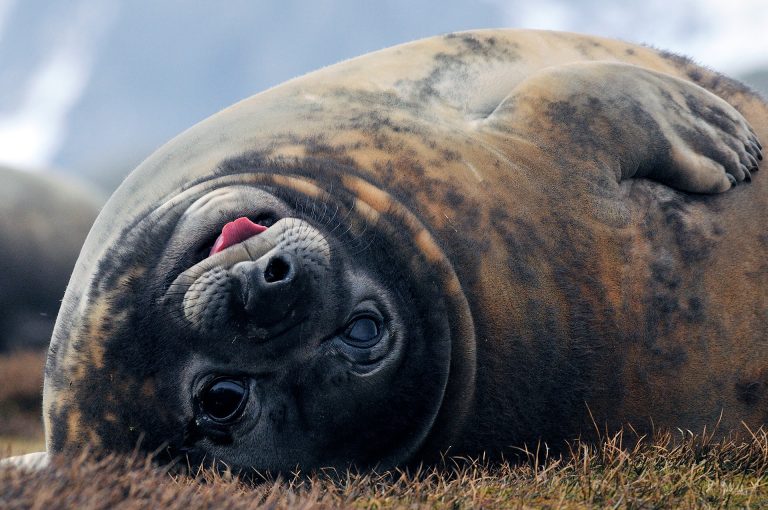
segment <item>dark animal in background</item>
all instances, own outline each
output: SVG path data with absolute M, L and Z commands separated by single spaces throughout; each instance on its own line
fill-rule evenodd
M 21 349 L 42 349 L 48 346 L 59 306 L 82 245 L 104 199 L 97 192 L 63 177 L 50 174 L 0 167 L 0 353 Z

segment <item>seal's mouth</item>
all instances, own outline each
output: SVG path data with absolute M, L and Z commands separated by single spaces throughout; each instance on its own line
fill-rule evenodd
M 229 222 L 222 228 L 222 232 L 217 238 L 212 246 L 208 255 L 209 257 L 218 253 L 229 247 L 244 241 L 267 230 L 268 227 L 255 223 L 246 217 L 240 217 L 233 221 Z

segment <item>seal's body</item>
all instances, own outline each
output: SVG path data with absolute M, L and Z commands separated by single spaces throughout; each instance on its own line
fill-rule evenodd
M 765 423 L 768 356 L 768 237 L 763 217 L 768 209 L 768 180 L 756 174 L 760 139 L 768 139 L 768 106 L 737 83 L 677 57 L 625 43 L 577 35 L 534 31 L 478 31 L 428 39 L 363 56 L 294 80 L 232 106 L 175 138 L 140 166 L 108 202 L 86 242 L 59 316 L 46 372 L 44 413 L 49 451 L 60 453 L 89 443 L 109 450 L 158 449 L 242 467 L 277 470 L 354 464 L 385 467 L 439 455 L 493 453 L 541 439 L 554 446 L 598 426 L 678 427 L 696 430 L 720 420 L 720 431 Z
M 0 277 L 0 351 L 35 348 L 44 350 L 48 345 L 61 299 L 81 247 L 103 201 L 97 193 L 78 184 L 50 174 L 21 171 L 0 166 L 0 258 L 2 269 Z

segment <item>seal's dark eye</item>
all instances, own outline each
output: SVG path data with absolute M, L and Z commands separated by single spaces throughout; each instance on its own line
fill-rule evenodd
M 380 325 L 378 320 L 372 317 L 363 316 L 355 319 L 349 323 L 343 337 L 345 342 L 355 347 L 370 347 L 376 344 L 380 338 Z
M 201 393 L 199 402 L 201 409 L 207 416 L 216 421 L 221 422 L 229 422 L 238 418 L 244 409 L 248 394 L 248 387 L 244 381 L 236 379 L 220 378 L 214 380 L 205 387 Z

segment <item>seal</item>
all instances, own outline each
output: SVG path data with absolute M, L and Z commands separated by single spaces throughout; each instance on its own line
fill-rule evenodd
M 25 171 L 0 166 L 0 265 L 2 272 L 0 279 L 0 351 L 24 349 L 44 349 L 48 347 L 61 299 L 83 242 L 104 201 L 97 192 L 73 181 L 48 173 Z
M 393 47 L 311 73 L 240 102 L 189 129 L 153 154 L 128 177 L 102 210 L 84 246 L 59 315 L 46 368 L 44 410 L 48 452 L 65 453 L 88 447 L 114 451 L 160 451 L 198 461 L 220 461 L 233 468 L 278 471 L 334 466 L 387 467 L 449 455 L 500 454 L 540 440 L 555 448 L 576 435 L 631 424 L 638 431 L 672 427 L 696 430 L 719 421 L 721 432 L 765 423 L 768 400 L 768 267 L 765 216 L 768 209 L 768 180 L 759 175 L 760 139 L 768 139 L 768 106 L 745 86 L 676 56 L 627 43 L 573 34 L 537 31 L 491 30 L 453 34 Z

